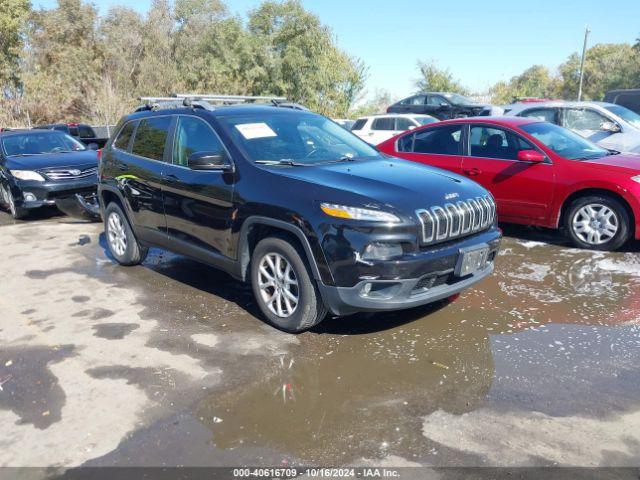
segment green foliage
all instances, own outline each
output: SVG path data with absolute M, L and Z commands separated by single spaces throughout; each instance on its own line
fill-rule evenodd
M 416 89 L 420 92 L 425 92 L 429 91 L 436 92 L 445 92 L 458 93 L 464 95 L 470 94 L 468 89 L 463 86 L 460 81 L 454 78 L 450 70 L 446 68 L 445 69 L 439 68 L 436 62 L 432 61 L 418 61 L 418 66 L 421 76 L 415 83 Z
M 24 93 L 15 112 L 28 111 L 33 123 L 73 120 L 101 123 L 113 123 L 136 104 L 139 96 L 194 92 L 227 94 L 282 95 L 328 115 L 345 115 L 362 91 L 367 72 L 364 64 L 339 49 L 329 29 L 297 1 L 265 2 L 249 14 L 248 22 L 230 15 L 225 4 L 218 0 L 154 0 L 147 15 L 143 16 L 128 7 L 114 7 L 101 19 L 94 5 L 84 0 L 59 0 L 56 8 L 31 11 L 27 0 L 0 0 L 0 37 L 1 41 L 0 78 L 6 104 L 8 87 L 15 85 Z M 0 119 L 5 124 L 26 123 L 23 116 L 12 112 L 13 119 Z
M 387 107 L 397 101 L 397 99 L 393 97 L 389 91 L 382 89 L 376 89 L 373 93 L 372 97 L 367 101 L 355 106 L 349 113 L 348 117 L 356 119 L 358 117 L 370 115 L 378 113 L 384 113 Z
M 552 76 L 546 67 L 538 65 L 534 65 L 519 75 L 513 77 L 507 82 L 499 82 L 492 86 L 489 92 L 494 103 L 500 104 L 513 102 L 515 99 L 524 97 L 553 98 L 557 96 L 558 84 L 558 79 Z

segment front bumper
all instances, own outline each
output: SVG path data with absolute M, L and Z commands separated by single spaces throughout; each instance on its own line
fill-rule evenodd
M 463 278 L 452 277 L 451 281 L 431 288 L 419 288 L 419 284 L 426 276 L 422 278 L 379 282 L 372 282 L 365 280 L 353 287 L 339 287 L 320 285 L 321 296 L 332 313 L 336 315 L 346 315 L 366 311 L 371 312 L 401 310 L 428 304 L 457 294 L 485 278 L 493 272 L 494 265 L 491 261 L 485 268 Z M 377 298 L 362 295 L 363 288 L 368 282 L 383 287 L 379 290 L 388 290 L 390 295 Z
M 319 281 L 319 289 L 325 303 L 334 315 L 345 315 L 361 311 L 384 311 L 405 309 L 427 304 L 454 295 L 471 286 L 491 274 L 500 243 L 502 233 L 494 228 L 482 233 L 443 245 L 436 245 L 418 254 L 395 261 L 378 261 L 368 266 L 360 264 L 350 266 L 351 278 L 357 275 L 357 281 L 335 285 L 328 285 Z M 456 268 L 463 252 L 481 246 L 488 246 L 489 252 L 487 265 L 470 275 L 461 277 L 456 275 Z M 345 268 L 340 276 L 345 278 Z
M 17 190 L 14 194 L 14 199 L 17 207 L 27 209 L 38 208 L 47 205 L 54 205 L 57 199 L 68 197 L 72 197 L 78 194 L 85 196 L 97 192 L 97 176 L 84 179 L 69 181 L 59 181 L 55 182 L 49 181 L 42 182 L 32 181 L 16 181 Z

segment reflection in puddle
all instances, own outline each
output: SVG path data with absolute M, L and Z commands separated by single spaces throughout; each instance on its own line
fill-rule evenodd
M 633 254 L 604 254 L 506 239 L 503 253 L 499 256 L 496 274 L 454 302 L 430 308 L 379 315 L 360 315 L 327 321 L 319 330 L 298 336 L 299 344 L 292 345 L 287 354 L 271 358 L 267 375 L 257 381 L 205 399 L 196 408 L 197 418 L 203 418 L 217 448 L 232 449 L 242 446 L 267 447 L 306 461 L 327 464 L 346 464 L 362 458 L 383 458 L 391 455 L 434 464 L 457 464 L 461 458 L 488 458 L 484 449 L 463 448 L 456 440 L 458 432 L 441 422 L 439 433 L 433 437 L 423 434 L 423 422 L 432 414 L 451 420 L 477 411 L 481 422 L 512 409 L 520 412 L 513 419 L 539 412 L 549 415 L 604 416 L 632 410 L 640 397 L 638 367 L 638 332 L 640 279 Z M 634 382 L 635 388 L 625 388 L 621 378 Z M 515 451 L 514 460 L 530 458 Z M 535 421 L 526 434 L 535 436 Z M 595 388 L 604 393 L 597 395 L 588 393 Z M 214 423 L 216 415 L 225 421 Z

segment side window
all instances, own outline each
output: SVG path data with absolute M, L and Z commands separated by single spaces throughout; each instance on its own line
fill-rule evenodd
M 398 148 L 406 148 L 402 151 L 411 151 L 415 153 L 433 154 L 454 155 L 461 154 L 461 125 L 451 125 L 442 127 L 432 128 L 403 137 L 398 144 Z
M 374 130 L 394 130 L 395 126 L 395 117 L 386 117 L 384 118 L 376 118 L 373 122 L 371 129 Z
M 557 124 L 557 110 L 553 109 L 546 108 L 544 109 L 536 109 L 526 110 L 519 115 L 523 117 L 534 118 L 539 120 L 546 121 L 552 123 Z
M 428 105 L 435 106 L 441 106 L 442 103 L 449 105 L 449 103 L 444 97 L 437 95 L 430 95 L 428 101 Z
M 167 116 L 165 117 L 148 118 L 141 121 L 136 132 L 132 149 L 133 154 L 155 160 L 163 161 L 166 141 L 171 123 L 171 117 Z
M 86 125 L 79 125 L 78 128 L 78 136 L 81 138 L 95 138 L 95 134 L 93 130 L 90 126 Z
M 409 128 L 415 126 L 415 125 L 410 119 L 401 117 L 397 117 L 399 118 L 396 118 L 396 123 L 395 130 L 402 131 L 409 130 Z
M 114 143 L 114 147 L 121 150 L 127 151 L 129 146 L 130 140 L 132 136 L 137 122 L 131 121 L 126 124 L 120 131 Z
M 600 130 L 603 123 L 608 121 L 608 119 L 593 110 L 583 109 L 565 109 L 565 127 L 574 130 L 591 130 L 596 131 Z
M 175 137 L 173 157 L 173 163 L 179 165 L 184 166 L 188 166 L 188 157 L 192 154 L 198 152 L 208 152 L 216 155 L 224 150 L 221 142 L 210 126 L 198 118 L 185 116 L 179 116 Z
M 501 129 L 482 126 L 472 126 L 470 130 L 470 136 L 469 140 L 470 150 L 470 155 L 474 157 L 493 158 L 499 159 L 518 160 L 518 152 L 521 150 L 535 149 L 536 148 L 523 138 L 511 132 Z
M 352 131 L 355 130 L 360 130 L 366 125 L 367 121 L 366 117 L 361 119 L 358 119 L 354 124 L 351 129 Z
M 401 101 L 400 104 L 405 105 L 424 105 L 426 96 L 424 95 L 414 95 L 416 96 L 409 97 Z

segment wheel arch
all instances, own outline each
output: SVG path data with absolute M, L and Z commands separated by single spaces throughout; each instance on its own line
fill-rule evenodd
M 632 208 L 629 202 L 620 193 L 604 188 L 591 187 L 579 189 L 573 192 L 565 198 L 561 205 L 557 223 L 558 227 L 563 228 L 567 212 L 572 202 L 579 198 L 593 195 L 597 195 L 612 198 L 618 201 L 622 204 L 630 218 L 629 227 L 631 237 L 635 236 L 636 219 Z
M 258 216 L 253 216 L 245 220 L 241 228 L 238 252 L 238 270 L 237 275 L 242 281 L 247 281 L 249 274 L 249 268 L 251 259 L 251 255 L 258 242 L 263 238 L 274 235 L 284 236 L 297 244 L 302 249 L 311 268 L 313 276 L 316 281 L 322 281 L 322 276 L 316 259 L 308 239 L 304 232 L 298 227 L 282 220 Z

